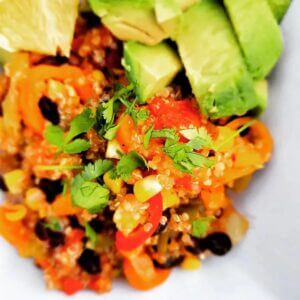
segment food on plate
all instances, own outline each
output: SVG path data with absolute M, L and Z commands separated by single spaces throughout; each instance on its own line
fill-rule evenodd
M 195 0 L 131 0 L 89 0 L 91 11 L 85 1 L 78 10 L 77 1 L 26 1 L 22 3 L 4 0 L 0 4 L 0 33 L 1 61 L 5 62 L 0 80 L 0 187 L 5 194 L 0 207 L 0 235 L 16 248 L 21 256 L 32 258 L 43 272 L 47 286 L 71 295 L 85 289 L 101 293 L 111 290 L 113 279 L 123 275 L 131 286 L 139 290 L 148 290 L 165 282 L 174 267 L 179 266 L 186 270 L 197 270 L 209 255 L 223 256 L 243 239 L 249 227 L 247 219 L 235 209 L 227 191 L 241 192 L 247 188 L 255 172 L 264 168 L 271 158 L 273 147 L 273 140 L 266 126 L 257 117 L 266 110 L 268 99 L 268 85 L 267 76 L 279 58 L 281 51 L 280 31 L 275 18 L 281 21 L 290 1 L 252 1 L 237 1 Z M 24 12 L 31 17 L 23 19 Z M 258 30 L 259 23 L 264 27 Z

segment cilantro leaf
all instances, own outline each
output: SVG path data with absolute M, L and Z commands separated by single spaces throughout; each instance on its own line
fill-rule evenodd
M 88 210 L 91 213 L 96 213 L 101 211 L 107 206 L 109 198 L 110 191 L 96 182 L 86 181 L 81 175 L 77 175 L 73 180 L 71 186 L 71 191 L 72 201 L 74 205 Z
M 194 220 L 192 224 L 192 235 L 195 237 L 200 238 L 205 237 L 209 228 L 211 224 L 214 220 L 216 218 L 212 217 L 207 217 L 196 220 Z
M 193 147 L 193 149 L 198 150 L 202 149 L 203 148 L 208 147 L 212 148 L 213 144 L 212 138 L 207 131 L 208 130 L 204 127 L 199 127 L 201 128 L 193 128 L 181 130 L 180 132 L 183 136 L 189 140 L 190 140 L 189 145 Z
M 96 245 L 98 240 L 97 234 L 93 228 L 87 223 L 85 225 L 85 237 L 88 238 L 88 239 L 91 243 L 93 248 L 95 248 Z
M 65 139 L 66 144 L 72 140 L 72 139 L 81 134 L 86 132 L 93 127 L 95 123 L 95 119 L 93 115 L 93 111 L 89 108 L 86 108 L 83 112 L 75 117 L 72 121 L 70 125 L 70 129 Z
M 143 141 L 144 148 L 147 149 L 149 145 L 153 130 L 154 126 L 152 125 L 148 130 L 144 136 Z
M 198 167 L 202 167 L 204 166 L 209 168 L 213 166 L 214 165 L 214 161 L 200 154 L 194 153 L 188 153 L 187 155 L 189 159 L 192 163 L 193 165 Z
M 49 229 L 53 231 L 59 231 L 61 230 L 61 226 L 60 223 L 58 219 L 53 217 L 54 218 L 50 218 L 47 222 L 48 223 L 45 223 L 44 227 Z
M 44 133 L 44 137 L 45 139 L 49 144 L 57 146 L 60 150 L 63 148 L 64 140 L 64 133 L 62 129 L 58 126 L 50 125 L 52 126 L 47 126 Z
M 167 128 L 159 130 L 154 130 L 152 134 L 152 137 L 155 138 L 163 138 L 175 140 L 178 140 L 178 136 L 175 129 L 172 129 Z
M 132 151 L 127 154 L 123 155 L 117 165 L 115 171 L 116 177 L 120 177 L 124 180 L 128 180 L 130 177 L 133 171 L 137 168 L 148 168 L 147 163 L 144 158 L 134 151 Z
M 113 162 L 109 160 L 104 160 L 100 159 L 93 163 L 89 163 L 87 166 L 85 166 L 83 171 L 81 175 L 85 180 L 89 181 L 97 178 L 102 175 L 108 171 L 113 168 Z
M 90 142 L 87 141 L 83 139 L 75 139 L 75 140 L 69 143 L 64 146 L 64 152 L 68 154 L 74 154 L 82 152 L 88 150 L 90 147 Z
M 114 139 L 116 135 L 117 131 L 119 127 L 119 125 L 115 125 L 111 126 L 110 128 L 108 128 L 106 132 L 103 136 L 105 139 L 110 141 Z

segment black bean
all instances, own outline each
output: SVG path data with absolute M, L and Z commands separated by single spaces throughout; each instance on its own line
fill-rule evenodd
M 214 254 L 220 256 L 224 255 L 229 252 L 232 246 L 232 243 L 228 235 L 224 233 L 218 232 L 216 233 L 210 234 L 210 235 L 206 237 L 207 248 Z
M 243 137 L 247 136 L 250 132 L 251 128 L 249 127 L 247 128 L 241 132 L 240 131 L 240 136 Z
M 69 216 L 68 217 L 70 226 L 74 229 L 82 229 L 84 228 L 80 223 L 78 220 L 77 216 L 73 215 Z
M 181 264 L 184 259 L 184 256 L 180 256 L 178 257 L 169 257 L 166 261 L 166 262 L 162 264 L 158 262 L 155 260 L 153 260 L 154 266 L 160 269 L 169 269 L 177 266 Z
M 192 91 L 190 83 L 184 71 L 182 71 L 178 73 L 173 82 L 175 86 L 176 85 L 178 85 L 180 87 L 181 93 L 183 98 L 187 97 L 192 94 Z
M 34 230 L 36 235 L 41 241 L 45 241 L 48 240 L 48 230 L 45 226 L 45 221 L 44 219 L 40 219 L 35 225 L 35 226 Z
M 44 192 L 46 196 L 47 202 L 50 204 L 54 202 L 56 196 L 62 193 L 63 189 L 63 184 L 62 186 L 61 180 L 51 180 L 44 178 L 40 180 L 39 186 Z
M 100 261 L 100 256 L 94 251 L 90 249 L 85 249 L 82 253 L 77 262 L 82 269 L 88 273 L 93 275 L 98 274 L 101 272 Z
M 163 230 L 167 227 L 169 219 L 170 219 L 171 213 L 170 215 L 170 211 L 168 208 L 163 214 L 163 216 L 167 218 L 167 222 L 164 224 L 159 223 L 159 225 L 155 232 L 154 231 L 153 236 L 160 234 L 163 231 L 165 231 Z
M 61 232 L 55 231 L 48 229 L 48 231 L 49 243 L 51 247 L 55 248 L 61 245 L 64 245 L 65 241 L 65 235 Z
M 206 239 L 201 239 L 193 237 L 191 237 L 192 240 L 194 244 L 193 246 L 187 246 L 186 249 L 189 252 L 195 255 L 199 255 L 200 254 L 206 250 L 208 249 L 208 247 Z
M 44 118 L 51 122 L 52 124 L 57 125 L 59 124 L 60 120 L 60 116 L 58 110 L 57 104 L 52 101 L 48 97 L 44 96 L 39 100 L 38 106 L 39 105 L 40 110 Z
M 0 175 L 0 190 L 2 190 L 4 192 L 8 192 L 8 189 L 4 180 L 3 176 Z
M 93 228 L 96 233 L 100 233 L 102 232 L 104 228 L 104 224 L 102 223 L 105 223 L 100 220 L 98 219 L 100 218 L 96 218 L 92 219 L 89 223 L 89 225 Z
M 48 56 L 44 57 L 36 63 L 34 64 L 44 64 L 49 65 L 60 66 L 64 64 L 68 63 L 68 58 L 64 56 L 60 56 L 58 55 L 56 56 Z
M 96 27 L 100 25 L 101 24 L 100 19 L 100 18 L 91 12 L 83 12 L 82 11 L 81 16 L 85 19 L 87 27 L 90 28 Z

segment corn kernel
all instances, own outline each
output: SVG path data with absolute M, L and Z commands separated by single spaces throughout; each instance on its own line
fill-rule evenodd
M 27 214 L 27 210 L 25 206 L 20 204 L 18 205 L 8 205 L 4 207 L 5 213 L 5 218 L 10 221 L 14 222 L 22 220 L 26 215 Z
M 106 172 L 104 175 L 103 179 L 105 184 L 114 194 L 118 194 L 120 193 L 123 186 L 123 180 L 119 178 L 113 179 L 111 178 L 110 173 L 111 172 Z
M 20 194 L 24 190 L 26 182 L 26 176 L 25 171 L 20 169 L 16 169 L 5 174 L 4 176 L 4 180 L 7 187 L 10 193 L 15 194 Z
M 201 266 L 201 262 L 198 257 L 192 256 L 187 256 L 182 263 L 181 266 L 183 269 L 191 271 L 199 269 Z
M 165 209 L 179 205 L 180 201 L 180 200 L 176 192 L 169 190 L 163 190 L 162 193 L 163 203 L 163 207 L 164 211 Z
M 44 195 L 43 191 L 38 188 L 31 188 L 26 191 L 25 199 L 25 203 L 28 207 L 34 211 L 39 211 L 42 205 L 45 204 L 46 198 L 45 193 Z
M 158 193 L 162 190 L 162 187 L 156 175 L 150 175 L 138 181 L 134 184 L 134 194 L 137 200 L 141 202 L 143 202 L 147 201 Z
M 98 82 L 102 82 L 106 79 L 105 78 L 102 72 L 98 70 L 94 71 L 93 71 L 92 75 L 94 80 Z

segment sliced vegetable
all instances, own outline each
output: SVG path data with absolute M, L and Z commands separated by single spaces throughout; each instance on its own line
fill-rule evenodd
M 147 201 L 151 198 L 157 194 L 162 191 L 162 186 L 159 181 L 157 175 L 150 175 L 138 181 L 134 184 L 134 193 L 138 201 L 143 202 Z
M 148 290 L 153 288 L 163 283 L 168 277 L 170 273 L 170 270 L 166 270 L 156 269 L 150 257 L 147 254 L 143 253 L 138 255 L 124 259 L 123 267 L 125 276 L 130 285 L 139 290 Z
M 126 236 L 120 231 L 117 232 L 116 237 L 116 245 L 119 251 L 131 251 L 140 246 L 154 233 L 158 226 L 160 222 L 162 215 L 163 208 L 162 205 L 162 197 L 160 193 L 153 197 L 149 201 L 149 205 L 148 212 L 149 216 L 146 224 L 150 224 L 149 227 L 145 231 L 145 226 L 140 225 L 132 232 L 127 236 Z

